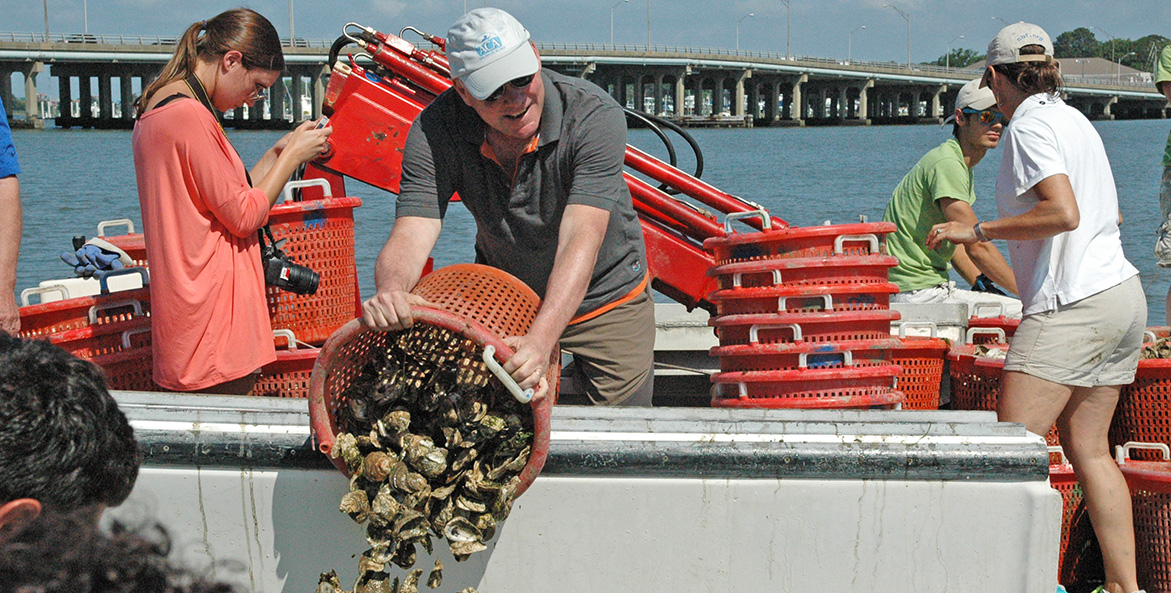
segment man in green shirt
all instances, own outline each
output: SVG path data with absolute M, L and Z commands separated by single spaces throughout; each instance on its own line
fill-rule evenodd
M 1158 237 L 1155 247 L 1157 262 L 1160 267 L 1171 267 L 1171 135 L 1169 135 L 1163 159 L 1163 172 L 1160 190 L 1160 203 L 1163 220 L 1158 232 Z M 1155 67 L 1155 86 L 1171 103 L 1171 44 L 1164 47 Z M 1171 325 L 1171 289 L 1167 296 L 1167 322 Z
M 893 303 L 967 303 L 971 314 L 976 314 L 976 305 L 988 303 L 999 304 L 1002 314 L 1020 318 L 1022 305 L 1018 299 L 991 292 L 977 292 L 959 289 L 950 281 L 949 272 L 952 267 L 971 285 L 990 280 L 1016 294 L 1016 283 L 1011 269 L 998 249 L 988 241 L 966 246 L 947 243 L 935 250 L 926 248 L 927 234 L 935 224 L 956 220 L 972 226 L 978 220 L 971 206 L 975 200 L 972 169 L 980 162 L 988 150 L 996 147 L 1005 123 L 990 90 L 979 86 L 979 79 L 963 85 L 957 95 L 955 111 L 944 123 L 953 122 L 953 137 L 927 153 L 903 179 L 894 192 L 882 220 L 895 223 L 898 229 L 887 238 L 888 251 L 899 259 L 899 264 L 890 271 L 890 280 L 899 286 L 901 292 L 891 298 Z

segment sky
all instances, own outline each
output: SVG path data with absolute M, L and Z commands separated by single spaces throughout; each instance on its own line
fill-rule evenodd
M 1171 37 L 1171 3 L 1167 0 L 994 0 L 977 2 L 952 0 L 790 0 L 787 10 L 783 0 L 488 0 L 488 4 L 509 11 L 527 27 L 536 41 L 553 42 L 610 43 L 612 13 L 614 43 L 646 45 L 648 33 L 652 44 L 733 49 L 737 44 L 737 24 L 740 49 L 786 54 L 786 44 L 794 55 L 861 60 L 903 62 L 907 60 L 908 23 L 898 11 L 882 5 L 889 3 L 908 15 L 910 27 L 910 57 L 913 62 L 931 61 L 958 47 L 984 53 L 988 42 L 1005 23 L 1023 20 L 1043 26 L 1052 36 L 1080 27 L 1087 27 L 1103 42 L 1113 37 L 1135 39 L 1152 33 Z M 82 33 L 103 34 L 178 36 L 191 22 L 208 18 L 223 10 L 244 4 L 270 18 L 282 37 L 289 36 L 291 4 L 296 37 L 333 40 L 350 20 L 391 34 L 408 25 L 440 35 L 464 10 L 484 6 L 486 0 L 254 0 L 250 1 L 188 0 L 47 0 L 50 33 Z M 3 0 L 0 32 L 42 33 L 45 28 L 44 3 L 25 0 Z

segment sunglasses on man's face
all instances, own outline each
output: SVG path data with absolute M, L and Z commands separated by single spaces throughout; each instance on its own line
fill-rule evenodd
M 978 110 L 970 108 L 962 108 L 962 113 L 970 115 L 975 114 L 979 115 L 978 121 L 982 124 L 991 126 L 1003 121 L 1003 113 L 989 109 L 983 110 Z
M 534 74 L 516 78 L 501 86 L 482 101 L 490 103 L 495 101 L 503 96 L 507 86 L 511 86 L 518 89 L 522 89 L 528 87 L 532 82 L 535 76 Z

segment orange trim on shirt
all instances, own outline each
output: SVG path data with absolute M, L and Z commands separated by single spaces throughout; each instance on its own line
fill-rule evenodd
M 481 155 L 497 163 L 503 170 L 504 166 L 498 159 L 493 149 L 489 143 L 485 133 L 485 138 L 480 148 Z M 536 151 L 539 141 L 539 135 L 534 135 L 524 149 L 521 154 L 527 154 Z M 511 176 L 515 176 L 515 165 L 514 170 Z
M 587 313 L 581 315 L 570 320 L 569 325 L 572 325 L 592 319 L 621 305 L 632 300 L 645 290 L 650 277 L 648 269 L 648 272 L 637 286 L 625 295 L 618 299 L 602 306 Z

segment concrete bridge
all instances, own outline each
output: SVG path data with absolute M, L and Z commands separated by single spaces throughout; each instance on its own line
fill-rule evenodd
M 980 70 L 959 70 L 933 66 L 837 60 L 735 50 L 662 46 L 538 43 L 544 66 L 588 79 L 607 89 L 621 104 L 690 126 L 856 125 L 942 122 L 962 84 L 980 75 Z M 44 73 L 57 79 L 58 98 L 27 102 L 23 114 L 8 112 L 15 126 L 42 127 L 49 117 L 60 127 L 129 128 L 133 123 L 132 101 L 167 62 L 174 48 L 175 38 L 135 36 L 52 36 L 45 40 L 34 34 L 0 33 L 0 96 L 7 107 L 13 105 L 12 73 L 23 73 L 25 97 L 38 97 L 38 81 Z M 297 40 L 296 47 L 285 47 L 286 75 L 283 85 L 277 85 L 254 108 L 226 114 L 225 124 L 237 128 L 287 128 L 305 119 L 318 117 L 328 77 L 328 40 Z M 1065 99 L 1093 119 L 1165 118 L 1170 114 L 1166 100 L 1130 68 L 1125 79 L 1119 66 L 1115 77 L 1066 75 Z M 1069 59 L 1062 72 L 1076 71 Z

